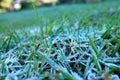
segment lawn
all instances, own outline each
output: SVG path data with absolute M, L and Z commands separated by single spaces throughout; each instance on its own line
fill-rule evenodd
M 120 80 L 120 4 L 119 6 L 120 1 L 113 1 L 111 2 L 106 2 L 91 4 L 83 4 L 61 5 L 53 7 L 49 7 L 35 8 L 32 10 L 24 10 L 15 12 L 0 14 L 0 80 L 38 80 L 102 80 Z

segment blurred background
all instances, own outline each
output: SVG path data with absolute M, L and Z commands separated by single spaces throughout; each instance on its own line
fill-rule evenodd
M 54 6 L 62 4 L 73 4 L 78 3 L 76 4 L 81 3 L 94 3 L 99 2 L 106 1 L 108 0 L 0 0 L 0 13 L 7 12 L 16 11 L 24 9 L 28 9 L 33 8 L 33 5 L 37 7 L 48 6 Z

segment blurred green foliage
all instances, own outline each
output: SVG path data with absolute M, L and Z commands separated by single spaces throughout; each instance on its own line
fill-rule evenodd
M 59 1 L 57 0 L 0 0 L 0 9 L 1 7 L 0 12 L 6 10 L 6 11 L 10 11 L 17 10 L 13 7 L 17 7 L 18 9 L 18 10 L 22 8 L 22 9 L 27 8 L 29 8 L 33 5 L 37 6 L 48 5 L 57 5 L 55 4 Z M 16 6 L 16 4 L 17 4 L 17 5 Z
M 69 3 L 85 3 L 96 2 L 100 2 L 105 0 L 0 0 L 0 12 L 10 11 L 17 10 L 21 9 L 30 8 L 33 6 L 31 5 L 39 6 L 46 5 L 44 6 L 49 6 L 58 4 Z M 21 2 L 19 4 L 15 2 Z M 15 8 L 16 7 L 18 8 Z

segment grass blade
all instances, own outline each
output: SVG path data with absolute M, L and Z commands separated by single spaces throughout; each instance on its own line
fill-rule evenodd
M 102 70 L 98 60 L 99 60 L 97 56 L 99 53 L 91 37 L 88 36 L 90 42 L 90 44 L 93 50 L 95 51 L 90 53 L 92 53 L 93 59 L 95 64 L 96 64 L 97 69 L 99 69 L 101 71 Z M 95 53 L 94 53 L 95 52 Z
M 97 56 L 99 53 L 91 37 L 89 36 L 88 36 L 90 43 L 90 44 L 95 52 Z
M 113 51 L 112 56 L 116 56 L 115 55 L 118 51 L 119 49 L 120 51 L 120 42 L 118 42 L 118 43 Z
M 43 58 L 50 66 L 51 64 L 51 68 L 52 67 L 56 70 L 62 73 L 64 77 L 65 76 L 68 80 L 73 80 L 72 75 L 71 77 L 71 73 L 70 75 L 67 70 L 53 61 L 53 60 L 49 58 L 44 55 L 42 55 L 44 54 L 40 52 L 38 53 L 37 53 L 39 57 Z

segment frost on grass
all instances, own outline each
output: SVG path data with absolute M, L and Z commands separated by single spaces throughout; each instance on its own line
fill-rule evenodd
M 12 35 L 15 35 L 11 37 L 8 34 L 7 41 L 5 38 L 5 42 L 3 39 L 3 47 L 1 47 L 0 55 L 1 54 L 0 59 L 1 57 L 0 66 L 1 70 L 0 71 L 0 78 L 3 79 L 9 80 L 10 79 L 16 79 L 14 80 L 21 79 L 52 79 L 59 79 L 61 80 L 66 79 L 81 80 L 85 79 L 92 80 L 99 80 L 109 78 L 113 80 L 119 80 L 119 71 L 120 67 L 119 61 L 120 61 L 119 57 L 115 57 L 111 58 L 112 54 L 109 52 L 111 45 L 113 45 L 110 41 L 106 42 L 106 40 L 102 38 L 102 35 L 105 35 L 107 30 L 106 28 L 103 28 L 103 30 L 99 30 L 99 29 L 94 30 L 94 28 L 90 27 L 87 29 L 80 28 L 82 29 L 76 30 L 72 29 L 72 31 L 69 35 L 66 30 L 58 33 L 56 34 L 55 32 L 54 36 L 49 36 L 49 34 L 45 34 L 46 37 L 42 38 L 40 34 L 39 28 L 26 29 L 25 32 L 21 31 Z M 90 36 L 93 42 L 91 44 L 88 37 L 89 36 Z M 98 63 L 101 68 L 101 70 L 99 70 Z M 99 51 L 96 53 L 95 49 Z M 106 78 L 105 72 L 108 76 Z M 8 51 L 6 51 L 6 48 L 8 48 Z M 96 62 L 95 60 L 97 60 L 97 64 Z M 94 55 L 91 54 L 95 53 L 94 54 Z M 84 33 L 83 32 L 84 29 Z
M 104 11 L 100 14 L 98 14 L 99 12 L 94 15 L 93 14 L 89 15 L 87 11 L 87 17 L 85 16 L 79 20 L 78 17 L 81 16 L 76 13 L 75 20 L 74 18 L 73 20 L 74 16 L 69 15 L 69 19 L 63 16 L 63 21 L 61 18 L 60 20 L 56 18 L 54 22 L 50 23 L 40 30 L 40 26 L 32 28 L 28 28 L 21 30 L 19 30 L 10 34 L 4 36 L 0 36 L 0 80 L 8 80 L 12 79 L 17 80 L 31 80 L 38 80 L 36 79 L 43 80 L 102 80 L 110 80 L 108 79 L 115 80 L 120 80 L 120 35 L 120 27 L 118 22 L 119 12 L 115 12 L 113 8 L 109 11 Z M 40 33 L 43 29 L 43 33 L 42 34 Z M 108 17 L 112 17 L 109 20 Z M 94 22 L 94 18 L 96 21 L 98 22 Z M 87 19 L 92 18 L 89 20 Z M 118 20 L 113 20 L 116 19 Z

